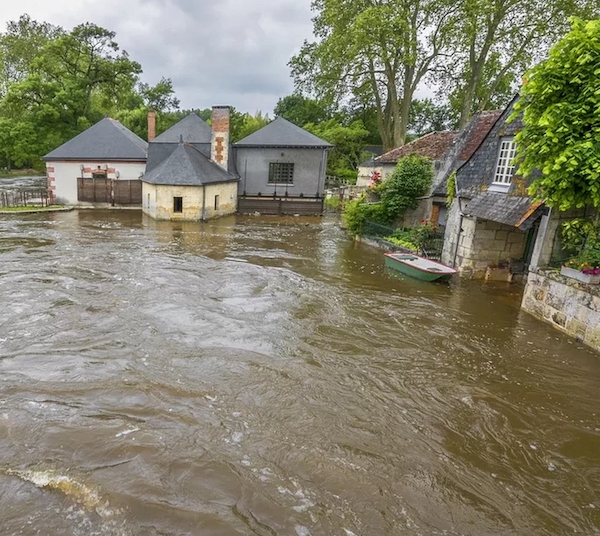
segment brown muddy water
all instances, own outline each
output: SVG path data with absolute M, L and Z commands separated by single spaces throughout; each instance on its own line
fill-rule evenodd
M 69 213 L 5 216 L 0 221 L 0 535 L 356 535 L 527 535 L 600 534 L 600 356 L 518 310 L 520 288 L 459 281 L 445 286 L 392 277 L 384 272 L 381 252 L 353 244 L 332 220 L 232 218 L 206 224 L 157 223 L 134 211 L 77 211 Z

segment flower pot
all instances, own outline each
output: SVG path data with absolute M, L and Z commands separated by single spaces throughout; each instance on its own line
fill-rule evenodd
M 600 284 L 600 275 L 586 274 L 578 270 L 564 266 L 562 266 L 560 274 L 567 277 L 572 278 L 583 283 L 590 284 Z

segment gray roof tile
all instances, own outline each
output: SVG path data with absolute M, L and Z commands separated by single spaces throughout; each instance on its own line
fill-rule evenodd
M 196 144 L 205 143 L 211 143 L 212 133 L 211 127 L 205 122 L 195 113 L 191 113 L 154 139 L 151 143 L 178 143 L 183 135 L 183 142 Z
M 109 118 L 105 118 L 43 157 L 45 161 L 60 160 L 101 160 L 124 161 L 146 161 L 147 143 L 116 120 Z
M 478 195 L 471 200 L 465 210 L 466 214 L 488 220 L 520 228 L 521 230 L 525 230 L 529 229 L 539 214 L 539 212 L 542 208 L 543 203 L 534 201 L 528 197 L 509 195 L 503 193 L 486 191 Z
M 235 144 L 236 147 L 304 147 L 325 148 L 334 146 L 281 117 L 278 117 L 261 129 L 248 136 Z
M 236 176 L 226 171 L 192 146 L 184 143 L 178 145 L 176 149 L 156 167 L 144 175 L 141 180 L 151 184 L 186 186 L 197 186 L 214 183 L 235 181 L 239 180 Z

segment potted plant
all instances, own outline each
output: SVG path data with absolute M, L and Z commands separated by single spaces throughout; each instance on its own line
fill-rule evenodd
M 589 249 L 583 251 L 580 255 L 566 262 L 561 269 L 561 274 L 587 284 L 600 284 L 600 250 L 593 249 Z

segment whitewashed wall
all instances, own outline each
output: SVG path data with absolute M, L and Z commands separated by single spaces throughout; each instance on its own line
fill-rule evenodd
M 107 177 L 111 179 L 124 180 L 138 180 L 145 170 L 145 162 L 123 162 L 107 161 L 99 162 L 52 161 L 46 164 L 47 177 L 49 186 L 57 200 L 57 202 L 72 205 L 79 204 L 77 194 L 77 180 L 79 177 L 92 178 L 92 171 L 99 167 L 102 171 L 106 165 L 107 169 Z M 81 170 L 81 165 L 84 165 L 84 171 Z

